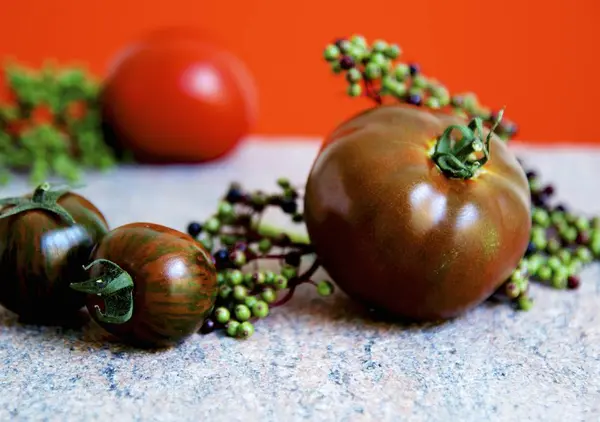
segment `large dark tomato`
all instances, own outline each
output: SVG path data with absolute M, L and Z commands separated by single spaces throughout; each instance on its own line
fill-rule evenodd
M 87 308 L 91 315 L 103 328 L 117 337 L 123 342 L 142 347 L 163 347 L 175 345 L 199 330 L 212 308 L 216 299 L 217 289 L 216 270 L 210 254 L 195 240 L 186 234 L 160 225 L 149 223 L 132 223 L 112 230 L 100 242 L 91 255 L 90 280 L 72 284 L 73 289 L 87 293 Z
M 0 202 L 0 304 L 19 315 L 23 319 L 35 322 L 54 322 L 84 307 L 85 296 L 70 289 L 69 284 L 85 275 L 82 266 L 86 264 L 93 247 L 109 229 L 103 214 L 90 202 L 80 195 L 70 192 L 54 191 L 45 183 L 36 189 L 33 195 L 28 195 L 18 198 L 6 198 Z
M 530 196 L 526 176 L 516 159 L 503 142 L 493 134 L 489 139 L 489 160 L 468 178 L 449 172 L 448 167 L 462 168 L 454 161 L 441 157 L 438 162 L 432 158 L 433 147 L 450 124 L 463 125 L 468 123 L 456 117 L 432 113 L 408 106 L 382 106 L 363 112 L 340 125 L 328 138 L 313 165 L 306 185 L 305 214 L 309 235 L 325 268 L 336 283 L 350 296 L 367 305 L 393 315 L 413 320 L 434 320 L 454 317 L 484 301 L 509 277 L 526 250 L 530 232 Z M 465 154 L 456 155 L 469 164 L 477 157 L 465 150 Z M 459 149 L 457 130 L 445 139 Z
M 240 60 L 216 41 L 199 32 L 185 28 L 172 28 L 152 33 L 139 42 L 132 44 L 119 53 L 106 79 L 101 98 L 103 115 L 106 125 L 115 138 L 118 145 L 130 150 L 138 160 L 149 162 L 200 162 L 214 159 L 229 153 L 250 130 L 256 118 L 257 99 L 254 84 L 249 72 Z

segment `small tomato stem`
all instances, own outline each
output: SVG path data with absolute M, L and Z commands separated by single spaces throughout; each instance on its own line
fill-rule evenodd
M 483 123 L 481 118 L 476 117 L 467 125 L 451 125 L 446 128 L 442 135 L 438 138 L 431 158 L 442 172 L 445 175 L 450 178 L 464 179 L 464 180 L 472 178 L 481 167 L 486 164 L 489 159 L 490 151 L 490 140 L 495 129 L 501 121 L 503 114 L 503 110 L 501 110 L 494 125 L 488 134 L 484 142 L 481 138 L 483 135 Z M 456 143 L 452 135 L 455 130 L 459 131 L 463 137 Z M 482 153 L 482 158 L 476 158 L 472 156 L 477 153 Z
M 73 283 L 69 284 L 72 289 L 80 292 L 99 296 L 103 298 L 105 308 L 104 312 L 96 304 L 95 309 L 96 315 L 99 321 L 114 324 L 123 324 L 130 320 L 133 314 L 133 290 L 134 284 L 131 276 L 114 262 L 104 259 L 98 259 L 83 268 L 87 270 L 98 264 L 105 264 L 107 268 L 106 272 L 100 277 L 93 278 L 82 282 Z

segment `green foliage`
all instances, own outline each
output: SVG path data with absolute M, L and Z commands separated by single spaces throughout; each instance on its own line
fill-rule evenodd
M 115 154 L 104 140 L 99 109 L 99 83 L 82 69 L 76 68 L 58 68 L 50 63 L 37 70 L 12 64 L 5 67 L 6 83 L 13 98 L 8 102 L 0 103 L 0 183 L 6 183 L 13 172 L 28 172 L 32 184 L 37 184 L 54 175 L 69 182 L 78 181 L 84 169 L 105 170 L 111 168 L 116 162 Z

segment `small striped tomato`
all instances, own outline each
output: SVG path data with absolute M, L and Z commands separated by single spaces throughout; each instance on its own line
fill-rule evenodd
M 108 230 L 108 224 L 100 211 L 84 197 L 64 190 L 52 190 L 49 184 L 42 184 L 32 194 L 21 197 L 0 199 L 0 304 L 19 315 L 23 319 L 38 323 L 55 321 L 84 307 L 85 296 L 70 289 L 68 284 L 74 279 L 79 279 L 86 274 L 82 267 L 87 261 L 94 246 Z
M 107 331 L 123 342 L 140 347 L 169 347 L 177 344 L 199 330 L 214 305 L 217 293 L 216 269 L 211 256 L 200 243 L 184 233 L 153 223 L 132 223 L 112 230 L 98 243 L 91 256 L 92 263 L 85 268 L 90 270 L 90 280 L 71 284 L 72 289 L 87 294 L 87 307 L 93 319 Z

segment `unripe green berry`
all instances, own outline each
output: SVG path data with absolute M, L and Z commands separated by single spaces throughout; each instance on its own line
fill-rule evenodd
M 577 230 L 573 227 L 567 227 L 566 229 L 561 231 L 560 234 L 562 238 L 566 241 L 571 243 L 575 241 L 577 237 Z
M 236 250 L 233 254 L 233 262 L 237 267 L 241 267 L 246 264 L 247 260 L 245 252 L 244 252 L 240 250 Z
M 227 299 L 231 294 L 233 290 L 229 285 L 222 285 L 219 289 L 219 296 L 224 299 Z
M 423 90 L 420 88 L 415 87 L 411 87 L 408 92 L 410 96 L 411 95 L 420 96 L 420 97 L 423 96 Z
M 574 275 L 579 273 L 582 269 L 583 268 L 583 264 L 579 258 L 573 257 L 568 265 L 568 271 L 570 275 Z
M 288 178 L 282 177 L 277 179 L 276 184 L 280 187 L 284 189 L 286 189 L 290 187 L 291 185 L 290 181 Z
M 255 317 L 260 318 L 265 318 L 269 313 L 269 306 L 267 302 L 263 301 L 257 301 L 252 307 L 252 313 Z
M 328 61 L 332 62 L 336 60 L 340 57 L 340 52 L 337 46 L 336 46 L 332 44 L 326 47 L 324 51 L 324 57 L 326 61 Z
M 252 309 L 254 305 L 258 302 L 258 300 L 256 296 L 247 296 L 244 300 L 244 304 L 250 309 Z
M 388 43 L 386 41 L 382 40 L 375 40 L 372 45 L 372 50 L 375 52 L 383 53 L 388 47 Z
M 590 229 L 590 221 L 586 218 L 582 216 L 579 216 L 574 223 L 575 227 L 580 231 L 586 231 Z
M 282 275 L 281 275 L 277 277 L 276 277 L 273 284 L 274 288 L 278 290 L 282 290 L 286 288 L 287 288 L 288 283 L 288 279 Z
M 236 240 L 237 239 L 233 236 L 229 235 L 221 235 L 220 238 L 221 243 L 226 246 L 232 246 L 235 244 Z
M 362 79 L 362 74 L 358 69 L 354 68 L 348 70 L 346 74 L 346 78 L 349 83 L 354 84 L 360 82 Z
M 566 222 L 565 220 L 564 213 L 560 211 L 553 211 L 550 213 L 550 217 L 552 224 L 556 225 L 561 223 L 562 222 Z
M 600 237 L 594 237 L 596 238 L 592 238 L 589 245 L 592 252 L 595 257 L 600 257 Z
M 232 204 L 228 202 L 224 201 L 223 201 L 219 203 L 218 208 L 218 216 L 222 218 L 227 218 L 232 216 L 234 212 L 234 209 Z
M 237 270 L 230 270 L 227 274 L 227 281 L 233 286 L 239 285 L 243 283 L 244 277 L 243 273 L 239 270 L 235 269 Z
M 275 273 L 271 271 L 266 271 L 264 272 L 265 278 L 265 284 L 272 284 L 275 278 Z
M 417 75 L 413 78 L 412 83 L 412 85 L 413 87 L 423 89 L 427 87 L 428 85 L 427 80 L 421 75 Z
M 374 63 L 370 62 L 365 66 L 365 70 L 364 70 L 366 78 L 372 80 L 379 78 L 381 75 L 381 67 L 378 65 Z
M 388 58 L 392 59 L 396 59 L 400 56 L 401 52 L 401 51 L 400 47 L 396 44 L 391 44 L 385 49 L 384 53 Z
M 226 281 L 226 277 L 224 273 L 222 272 L 218 272 L 216 277 L 217 281 L 217 284 L 220 285 L 224 284 Z
M 353 83 L 349 85 L 347 89 L 347 94 L 352 97 L 356 97 L 360 96 L 362 92 L 362 88 L 360 84 L 356 83 Z
M 548 240 L 546 249 L 550 254 L 554 254 L 558 252 L 561 248 L 561 243 L 557 240 L 558 239 L 552 238 Z
M 243 301 L 246 298 L 248 294 L 248 290 L 245 286 L 241 285 L 236 285 L 233 289 L 233 298 L 239 301 Z
M 406 78 L 410 73 L 410 69 L 408 65 L 403 63 L 396 65 L 395 69 L 394 70 L 394 74 L 395 78 L 399 81 L 404 81 Z
M 513 282 L 506 283 L 505 288 L 506 295 L 510 298 L 513 299 L 517 298 L 521 292 L 520 291 L 518 284 L 514 282 Z
M 543 250 L 545 249 L 547 245 L 547 241 L 545 236 L 536 236 L 532 237 L 532 242 L 533 244 L 537 250 Z
M 334 74 L 338 74 L 342 72 L 343 70 L 340 63 L 337 60 L 331 63 L 331 69 Z
M 353 46 L 351 42 L 347 40 L 342 40 L 339 44 L 338 48 L 342 54 L 347 53 Z
M 367 42 L 364 36 L 358 35 L 354 35 L 350 38 L 350 42 L 354 45 L 362 48 L 366 48 L 367 46 Z
M 259 251 L 264 254 L 269 252 L 271 250 L 272 246 L 272 242 L 268 238 L 265 238 L 261 239 L 258 245 Z
M 531 275 L 535 275 L 544 261 L 544 258 L 539 254 L 534 254 L 528 258 L 527 261 L 527 266 L 528 270 Z
M 272 303 L 276 301 L 277 297 L 277 295 L 275 291 L 271 288 L 267 287 L 261 292 L 261 296 L 264 301 L 268 303 Z
M 575 253 L 578 259 L 580 259 L 585 265 L 585 263 L 589 263 L 593 260 L 593 256 L 591 250 L 586 247 L 578 247 Z
M 237 337 L 244 339 L 246 339 L 250 337 L 254 334 L 255 330 L 254 325 L 248 321 L 243 321 L 237 328 L 237 334 L 236 332 Z
M 201 239 L 200 242 L 206 250 L 211 251 L 213 250 L 214 246 L 214 242 L 212 238 L 210 237 L 205 237 Z
M 326 280 L 323 280 L 318 283 L 316 287 L 317 287 L 317 293 L 321 296 L 328 296 L 332 294 L 334 289 L 332 283 Z
M 284 265 L 281 269 L 281 275 L 287 279 L 289 280 L 290 279 L 294 278 L 297 274 L 297 270 L 295 267 L 288 265 Z
M 375 64 L 381 68 L 383 68 L 389 66 L 389 62 L 387 58 L 381 53 L 374 53 L 370 58 L 369 62 Z
M 251 316 L 251 312 L 249 308 L 244 304 L 238 304 L 234 309 L 234 313 L 237 320 L 242 321 L 247 321 Z
M 572 256 L 571 257 L 571 252 L 567 249 L 563 249 L 559 251 L 557 256 L 563 263 L 568 264 L 570 263 Z
M 223 324 L 227 323 L 230 319 L 230 312 L 227 308 L 223 307 L 219 307 L 214 311 L 215 318 L 219 323 Z
M 547 212 L 546 210 L 539 208 L 535 208 L 532 214 L 532 221 L 536 224 L 542 227 L 548 227 L 550 224 L 550 217 Z
M 563 266 L 563 265 L 559 258 L 555 256 L 551 256 L 548 260 L 547 263 L 548 267 L 554 271 L 555 271 Z
M 433 109 L 437 109 L 441 108 L 441 104 L 439 100 L 437 98 L 433 97 L 430 97 L 426 99 L 425 103 L 426 107 Z
M 266 276 L 265 276 L 264 272 L 257 272 L 251 275 L 251 277 L 252 281 L 257 285 L 261 285 L 265 284 L 266 280 Z
M 542 281 L 549 281 L 552 276 L 552 270 L 549 266 L 545 265 L 544 265 L 539 268 L 537 275 Z
M 567 279 L 569 275 L 567 270 L 563 267 L 560 267 L 555 270 L 552 277 L 552 286 L 558 289 L 565 289 L 567 286 Z
M 228 335 L 232 337 L 236 337 L 237 336 L 237 332 L 240 325 L 240 322 L 234 320 L 230 320 L 227 324 L 226 327 L 226 331 Z
M 532 308 L 533 304 L 532 300 L 527 296 L 524 295 L 519 297 L 517 301 L 517 305 L 519 309 L 524 311 L 528 311 Z
M 205 222 L 204 227 L 205 231 L 211 234 L 216 234 L 219 232 L 221 225 L 220 221 L 216 218 L 212 217 Z

